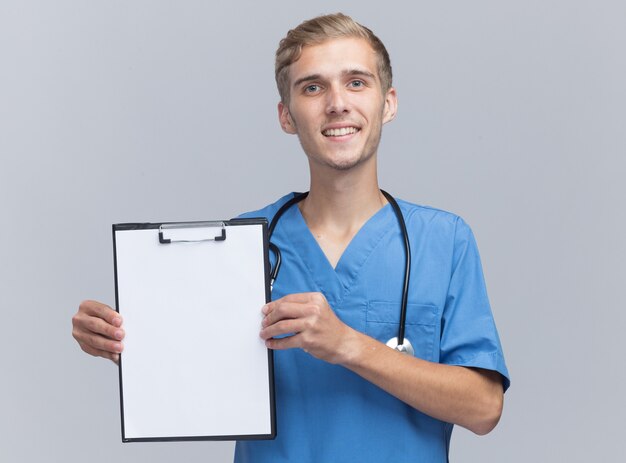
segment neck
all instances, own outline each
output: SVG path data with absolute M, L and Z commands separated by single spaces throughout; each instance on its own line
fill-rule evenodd
M 387 203 L 378 186 L 375 156 L 373 160 L 345 171 L 325 169 L 318 169 L 311 165 L 311 182 L 309 196 L 300 203 L 300 210 L 310 228 L 314 229 L 331 227 L 335 229 L 352 230 L 357 230 L 382 207 Z

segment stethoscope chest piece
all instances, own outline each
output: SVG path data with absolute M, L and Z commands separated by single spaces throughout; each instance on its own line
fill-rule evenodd
M 402 234 L 405 251 L 405 268 L 399 324 L 398 336 L 389 340 L 386 345 L 402 353 L 413 356 L 414 350 L 410 342 L 404 337 L 409 285 L 411 264 L 411 255 L 409 239 L 405 221 L 401 210 L 394 198 L 382 189 L 381 192 L 387 199 L 393 209 L 398 221 Z M 270 240 L 280 217 L 292 206 L 307 197 L 308 192 L 296 194 L 281 206 L 273 217 L 268 230 L 268 241 Z M 269 246 L 276 258 L 276 262 L 270 273 L 271 286 L 273 290 L 273 285 L 278 275 L 281 263 L 281 256 L 280 249 L 270 241 Z M 398 343 L 398 339 L 403 339 L 402 345 Z
M 389 347 L 402 353 L 413 356 L 414 354 L 414 350 L 409 340 L 405 338 L 403 344 L 398 345 L 398 337 L 393 337 L 385 344 Z

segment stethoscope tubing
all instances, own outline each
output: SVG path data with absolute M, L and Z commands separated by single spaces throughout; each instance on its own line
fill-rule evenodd
M 398 336 L 398 345 L 403 345 L 404 341 L 408 299 L 408 292 L 410 280 L 411 256 L 410 244 L 409 242 L 408 233 L 403 215 L 396 201 L 390 194 L 383 190 L 380 191 L 386 198 L 394 210 L 396 216 L 402 233 L 405 252 L 405 267 L 403 287 L 401 306 L 400 320 Z
M 294 197 L 281 206 L 271 221 L 268 231 L 269 248 L 274 252 L 276 258 L 276 262 L 270 273 L 270 280 L 272 288 L 278 274 L 282 262 L 281 253 L 278 247 L 271 242 L 271 238 L 278 221 L 285 212 L 295 204 L 301 201 L 308 196 L 309 192 L 302 193 L 295 193 Z
M 405 268 L 403 286 L 399 327 L 397 341 L 397 346 L 404 346 L 409 284 L 410 280 L 411 254 L 409 239 L 405 221 L 400 208 L 393 196 L 381 189 L 381 192 L 389 202 L 396 216 L 403 237 L 403 241 L 405 252 Z M 269 248 L 274 253 L 276 260 L 275 264 L 270 273 L 270 284 L 272 289 L 279 272 L 282 261 L 280 249 L 276 245 L 271 242 L 271 237 L 278 222 L 282 215 L 290 208 L 307 197 L 310 192 L 295 193 L 293 198 L 292 198 L 282 205 L 274 216 L 269 226 L 268 233 Z

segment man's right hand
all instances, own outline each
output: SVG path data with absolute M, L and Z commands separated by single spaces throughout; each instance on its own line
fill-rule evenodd
M 120 315 L 110 307 L 97 301 L 86 300 L 81 303 L 77 312 L 72 319 L 73 328 L 72 333 L 73 336 L 79 344 L 82 350 L 91 355 L 103 357 L 111 360 L 117 364 L 119 361 L 119 355 L 123 349 L 122 341 L 125 335 L 122 325 L 122 319 Z

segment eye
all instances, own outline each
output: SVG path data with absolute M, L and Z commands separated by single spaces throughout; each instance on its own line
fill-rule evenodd
M 352 88 L 360 88 L 365 86 L 365 83 L 361 80 L 352 80 L 354 81 L 350 81 L 349 86 Z
M 307 93 L 314 93 L 319 91 L 320 90 L 320 86 L 316 84 L 311 84 L 304 87 L 304 92 Z

